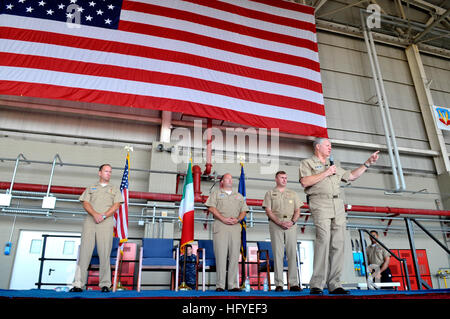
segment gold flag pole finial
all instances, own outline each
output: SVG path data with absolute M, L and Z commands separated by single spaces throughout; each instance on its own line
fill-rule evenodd
M 242 155 L 238 155 L 238 160 L 240 161 L 240 165 L 243 166 L 245 161 L 245 155 L 241 154 Z
M 124 148 L 125 151 L 127 151 L 127 153 L 132 152 L 134 151 L 132 146 L 128 145 L 127 144 Z

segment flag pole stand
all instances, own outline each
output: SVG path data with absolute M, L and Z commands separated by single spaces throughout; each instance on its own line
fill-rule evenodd
M 120 280 L 121 276 L 122 268 L 123 257 L 121 257 L 120 260 L 118 274 L 118 282 L 116 288 L 117 291 L 120 291 L 127 290 L 127 288 L 123 286 Z
M 126 288 L 122 285 L 120 281 L 119 281 L 117 285 L 117 286 L 116 290 L 119 291 L 127 290 L 127 288 Z
M 179 287 L 178 289 L 182 291 L 186 291 L 191 290 L 193 289 L 191 288 L 183 281 Z

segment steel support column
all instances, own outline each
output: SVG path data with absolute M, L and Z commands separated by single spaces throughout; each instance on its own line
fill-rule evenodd
M 449 155 L 447 151 L 443 135 L 440 129 L 438 129 L 433 116 L 433 108 L 434 103 L 424 68 L 417 45 L 412 44 L 405 51 L 414 85 L 421 111 L 431 149 L 440 152 L 441 156 L 433 157 L 437 172 L 439 175 L 450 171 L 450 166 Z

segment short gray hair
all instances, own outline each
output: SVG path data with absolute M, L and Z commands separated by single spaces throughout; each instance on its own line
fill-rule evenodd
M 327 138 L 316 138 L 313 143 L 313 150 L 314 152 L 316 150 L 316 146 L 322 144 L 323 141 L 328 140 Z

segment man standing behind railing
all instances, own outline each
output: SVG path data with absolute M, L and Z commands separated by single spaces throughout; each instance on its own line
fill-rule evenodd
M 368 260 L 368 265 L 369 271 L 372 275 L 376 282 L 386 283 L 387 282 L 392 282 L 392 276 L 391 271 L 389 267 L 390 256 L 389 252 L 379 245 L 377 243 L 373 238 L 370 238 L 372 243 L 366 249 L 366 253 Z M 373 236 L 378 239 L 378 232 L 374 230 L 370 231 L 370 233 Z
M 83 203 L 83 207 L 88 214 L 83 224 L 78 264 L 76 269 L 73 287 L 69 292 L 80 292 L 85 287 L 88 273 L 87 272 L 95 245 L 97 244 L 100 265 L 99 272 L 99 284 L 102 292 L 110 292 L 111 280 L 110 257 L 112 247 L 114 222 L 112 216 L 124 200 L 119 188 L 109 183 L 112 172 L 112 167 L 108 164 L 104 164 L 100 166 L 98 174 L 100 182 L 87 188 L 82 194 L 79 199 Z

